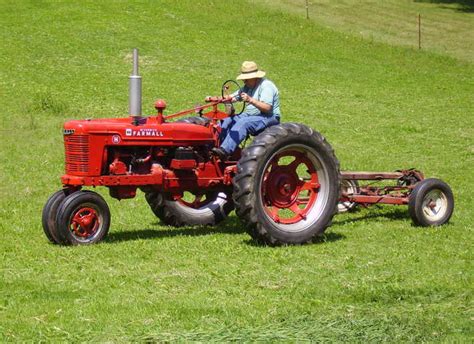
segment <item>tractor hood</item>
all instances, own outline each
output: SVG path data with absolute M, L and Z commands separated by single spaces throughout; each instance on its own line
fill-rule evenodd
M 141 117 L 138 124 L 134 124 L 132 118 L 127 118 L 92 119 L 67 121 L 64 125 L 63 133 L 65 136 L 74 135 L 91 135 L 106 136 L 110 138 L 109 144 L 122 144 L 142 142 L 146 145 L 150 140 L 155 144 L 159 141 L 166 145 L 192 145 L 198 143 L 213 142 L 212 128 L 188 123 L 176 122 L 158 123 L 155 117 Z

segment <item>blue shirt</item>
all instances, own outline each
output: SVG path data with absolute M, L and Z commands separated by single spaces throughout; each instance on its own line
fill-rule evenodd
M 258 85 L 254 88 L 250 88 L 246 86 L 243 87 L 242 92 L 246 93 L 253 98 L 259 101 L 263 102 L 272 106 L 271 112 L 267 113 L 261 113 L 261 111 L 253 105 L 247 103 L 244 113 L 251 115 L 280 116 L 280 109 L 279 92 L 277 88 L 273 82 L 265 78 L 262 78 Z M 238 100 L 240 95 L 237 95 Z

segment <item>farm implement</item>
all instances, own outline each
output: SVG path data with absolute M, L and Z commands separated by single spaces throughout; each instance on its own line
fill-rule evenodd
M 240 89 L 234 81 L 225 81 L 220 97 L 207 97 L 204 105 L 165 116 L 166 103 L 160 99 L 154 104 L 158 114 L 151 116 L 141 116 L 141 78 L 138 74 L 138 54 L 135 49 L 133 73 L 130 77 L 129 117 L 123 118 L 74 120 L 64 123 L 65 173 L 61 178 L 63 188 L 52 195 L 43 207 L 42 220 L 44 232 L 51 242 L 62 245 L 92 244 L 103 240 L 108 233 L 111 221 L 109 207 L 101 195 L 85 188 L 104 186 L 108 188 L 111 197 L 118 199 L 134 198 L 140 189 L 152 211 L 164 224 L 172 226 L 203 225 L 218 225 L 234 209 L 245 225 L 249 234 L 258 242 L 271 245 L 307 243 L 323 233 L 337 212 L 378 204 L 406 205 L 415 224 L 422 226 L 436 226 L 444 224 L 450 219 L 454 205 L 452 190 L 446 183 L 437 179 L 425 179 L 421 172 L 413 169 L 393 172 L 351 172 L 339 170 L 339 163 L 331 146 L 320 133 L 302 124 L 284 123 L 270 127 L 257 134 L 246 148 L 240 148 L 224 162 L 211 153 L 212 148 L 219 147 L 220 120 L 236 113 L 236 109 L 226 96 Z M 238 111 L 242 112 L 245 104 L 240 104 Z

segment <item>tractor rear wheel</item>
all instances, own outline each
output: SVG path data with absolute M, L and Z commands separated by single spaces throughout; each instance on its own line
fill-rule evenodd
M 189 225 L 215 225 L 223 221 L 233 209 L 233 204 L 230 195 L 223 192 L 193 193 L 187 192 L 180 197 L 173 197 L 171 194 L 152 191 L 145 193 L 145 197 L 153 213 L 164 223 L 171 226 L 178 227 Z
M 410 193 L 408 207 L 411 218 L 416 225 L 425 227 L 432 226 L 439 226 L 444 224 L 449 221 L 454 209 L 454 199 L 452 191 L 448 184 L 438 179 L 431 178 L 420 181 Z
M 42 215 L 42 224 L 43 230 L 46 236 L 51 243 L 56 244 L 60 244 L 56 231 L 56 219 L 57 211 L 60 205 L 63 201 L 67 195 L 67 190 L 63 189 L 56 192 L 50 196 L 43 208 Z
M 99 194 L 91 191 L 79 191 L 71 194 L 64 199 L 59 208 L 56 217 L 56 227 L 58 238 L 63 245 L 78 245 L 93 244 L 103 240 L 108 233 L 110 222 L 110 211 L 106 202 Z
M 245 148 L 237 166 L 237 173 L 234 179 L 234 190 L 233 197 L 236 207 L 236 214 L 246 223 L 249 234 L 258 242 L 271 245 L 290 244 L 301 244 L 311 242 L 329 226 L 336 211 L 340 192 L 340 178 L 339 163 L 330 145 L 322 135 L 308 127 L 297 123 L 285 123 L 270 127 L 256 137 L 250 146 Z

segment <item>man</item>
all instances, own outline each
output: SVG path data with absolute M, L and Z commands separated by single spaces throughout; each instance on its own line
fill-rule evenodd
M 249 134 L 254 135 L 266 128 L 280 122 L 280 110 L 279 93 L 277 88 L 274 83 L 264 77 L 266 73 L 260 70 L 255 62 L 251 61 L 244 61 L 241 67 L 241 73 L 236 80 L 243 80 L 245 85 L 240 94 L 235 94 L 230 97 L 233 101 L 241 100 L 247 103 L 245 111 L 239 115 L 229 117 L 223 120 L 221 124 L 221 128 L 220 139 L 221 145 L 212 149 L 212 153 L 216 155 L 224 161 L 234 152 L 237 147 Z

